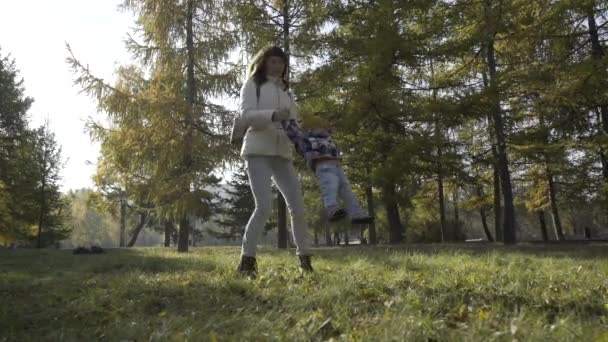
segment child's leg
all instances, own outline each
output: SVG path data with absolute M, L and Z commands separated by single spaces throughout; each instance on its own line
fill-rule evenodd
M 341 166 L 338 166 L 336 171 L 339 182 L 339 188 L 340 196 L 344 202 L 347 211 L 350 218 L 356 217 L 364 215 L 363 211 L 355 195 L 352 190 L 350 183 Z
M 321 192 L 325 208 L 329 210 L 337 208 L 337 195 L 339 184 L 339 179 L 336 170 L 336 165 L 329 163 L 322 163 L 317 166 L 315 172 L 319 180 Z
M 330 221 L 335 221 L 345 217 L 345 210 L 338 208 L 337 197 L 339 185 L 339 178 L 337 172 L 337 165 L 334 163 L 321 163 L 317 165 L 315 172 L 318 178 L 319 178 L 320 188 L 324 204 Z

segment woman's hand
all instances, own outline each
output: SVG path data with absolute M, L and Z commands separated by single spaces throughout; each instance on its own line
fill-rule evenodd
M 290 118 L 290 114 L 289 110 L 285 109 L 281 109 L 275 111 L 272 116 L 272 121 L 284 121 L 289 119 Z

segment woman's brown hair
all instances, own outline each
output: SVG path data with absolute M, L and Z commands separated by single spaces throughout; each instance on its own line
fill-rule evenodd
M 254 57 L 252 62 L 249 67 L 248 77 L 253 79 L 255 83 L 259 86 L 267 81 L 266 72 L 266 60 L 270 57 L 274 56 L 281 57 L 285 63 L 285 67 L 282 73 L 281 78 L 285 85 L 286 90 L 288 85 L 285 77 L 287 70 L 287 56 L 281 48 L 277 46 L 269 46 L 260 50 Z

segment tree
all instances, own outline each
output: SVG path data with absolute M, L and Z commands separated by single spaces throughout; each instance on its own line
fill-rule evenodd
M 76 81 L 87 93 L 96 97 L 99 108 L 107 113 L 112 124 L 109 128 L 97 124 L 91 125 L 93 136 L 108 147 L 107 166 L 123 177 L 121 181 L 133 196 L 153 205 L 161 218 L 178 223 L 179 228 L 178 251 L 187 252 L 190 232 L 194 218 L 209 218 L 213 193 L 207 189 L 219 181 L 213 171 L 221 167 L 230 151 L 226 137 L 231 112 L 211 101 L 212 97 L 235 92 L 238 68 L 228 63 L 229 52 L 235 47 L 235 35 L 230 33 L 222 1 L 191 0 L 178 3 L 150 0 L 125 1 L 123 7 L 138 14 L 138 41 L 131 36 L 128 41 L 129 48 L 140 65 L 119 68 L 117 81 L 114 87 L 97 78 L 70 53 L 68 61 L 78 76 Z
M 69 217 L 69 203 L 68 198 L 63 196 L 59 190 L 60 172 L 64 165 L 61 156 L 61 149 L 57 144 L 54 133 L 49 130 L 48 121 L 45 124 L 33 132 L 32 141 L 34 148 L 31 167 L 34 171 L 34 175 L 36 182 L 35 194 L 38 220 L 37 225 L 37 240 L 36 245 L 39 249 L 44 246 L 63 239 L 69 236 L 71 229 L 67 224 Z
M 583 10 L 586 16 L 589 33 L 589 38 L 591 45 L 591 51 L 594 80 L 596 84 L 592 87 L 595 103 L 595 110 L 597 111 L 599 131 L 604 138 L 608 135 L 608 100 L 606 94 L 599 89 L 605 89 L 608 85 L 606 79 L 608 75 L 607 68 L 608 61 L 606 59 L 605 49 L 600 40 L 600 30 L 596 21 L 596 13 L 608 10 L 608 5 L 600 3 L 602 1 L 590 1 L 584 5 Z M 605 182 L 608 182 L 608 164 L 607 147 L 600 145 L 599 150 L 600 160 L 602 168 L 602 172 Z M 606 20 L 605 18 L 602 26 L 606 26 Z
M 24 95 L 23 80 L 19 80 L 15 62 L 8 57 L 0 57 L 0 223 L 0 239 L 6 243 L 18 240 L 33 242 L 39 248 L 62 239 L 69 234 L 67 200 L 59 191 L 60 171 L 62 167 L 61 154 L 53 133 L 49 131 L 48 124 L 31 131 L 28 127 L 27 113 L 33 101 Z
M 504 115 L 501 106 L 501 87 L 504 86 L 499 83 L 496 57 L 495 52 L 495 41 L 496 37 L 504 27 L 504 22 L 495 23 L 495 18 L 500 18 L 504 15 L 500 13 L 503 9 L 503 2 L 501 1 L 497 4 L 489 0 L 485 0 L 483 4 L 482 19 L 483 25 L 481 34 L 487 38 L 482 42 L 486 59 L 488 76 L 488 86 L 487 91 L 496 142 L 496 161 L 499 173 L 504 209 L 504 215 L 502 225 L 503 238 L 502 241 L 507 244 L 512 244 L 516 242 L 516 236 L 515 231 L 516 227 L 513 194 L 505 134 Z
M 386 210 L 389 222 L 390 242 L 397 243 L 402 240 L 404 231 L 399 214 L 398 202 L 400 198 L 395 188 L 400 174 L 401 162 L 396 162 L 397 146 L 401 141 L 402 124 L 397 119 L 403 112 L 399 104 L 403 98 L 398 85 L 397 64 L 401 60 L 402 46 L 399 40 L 403 36 L 397 31 L 398 24 L 394 14 L 397 9 L 386 0 L 367 5 L 333 3 L 332 17 L 337 25 L 326 36 L 328 50 L 326 63 L 309 76 L 320 93 L 329 94 L 309 105 L 317 111 L 330 118 L 338 132 L 337 139 L 339 144 L 344 147 L 346 165 L 353 165 L 349 170 L 369 170 L 368 175 L 360 175 L 359 180 L 367 178 L 366 183 L 371 182 L 382 190 L 381 200 Z M 349 148 L 357 146 L 356 154 L 350 155 Z M 382 130 L 387 134 L 381 135 Z
M 31 179 L 24 177 L 19 168 L 27 163 L 20 157 L 28 155 L 21 153 L 25 148 L 26 139 L 30 132 L 27 126 L 27 113 L 34 99 L 25 96 L 25 90 L 14 60 L 9 55 L 5 56 L 0 54 L 0 242 L 7 244 L 24 237 L 27 226 L 35 222 L 35 218 L 26 209 L 28 202 L 24 200 L 33 190 Z
M 10 175 L 10 160 L 9 155 L 13 153 L 19 141 L 27 131 L 27 113 L 33 102 L 32 98 L 25 96 L 25 90 L 23 86 L 23 79 L 19 79 L 19 71 L 17 70 L 15 62 L 10 56 L 2 56 L 0 53 L 0 114 L 0 154 L 0 178 L 7 179 Z
M 118 232 L 119 242 L 118 247 L 126 247 L 126 224 L 128 215 L 127 210 L 129 193 L 127 193 L 125 180 L 127 175 L 121 173 L 119 168 L 112 165 L 110 138 L 101 143 L 100 157 L 98 159 L 96 172 L 93 177 L 93 181 L 96 187 L 94 192 L 88 193 L 87 202 L 88 206 L 103 214 L 108 214 L 113 218 L 118 220 L 119 231 Z M 94 129 L 101 130 L 95 124 Z
M 235 240 L 242 237 L 246 225 L 251 215 L 251 211 L 255 204 L 244 165 L 240 163 L 233 174 L 233 179 L 227 183 L 225 190 L 225 195 L 220 199 L 219 208 L 217 212 L 218 216 L 215 221 L 225 230 L 217 231 L 210 228 L 209 233 L 217 238 L 228 239 Z

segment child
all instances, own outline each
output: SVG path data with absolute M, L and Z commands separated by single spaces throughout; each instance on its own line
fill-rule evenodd
M 365 224 L 373 222 L 373 218 L 364 213 L 359 204 L 352 190 L 348 179 L 339 161 L 339 151 L 331 136 L 334 130 L 330 129 L 318 129 L 302 130 L 294 119 L 281 122 L 287 135 L 294 144 L 297 152 L 303 156 L 308 165 L 319 179 L 324 205 L 328 213 L 329 221 L 336 221 L 343 218 L 348 214 L 352 224 Z M 338 193 L 346 205 L 346 210 L 338 207 L 337 202 Z

